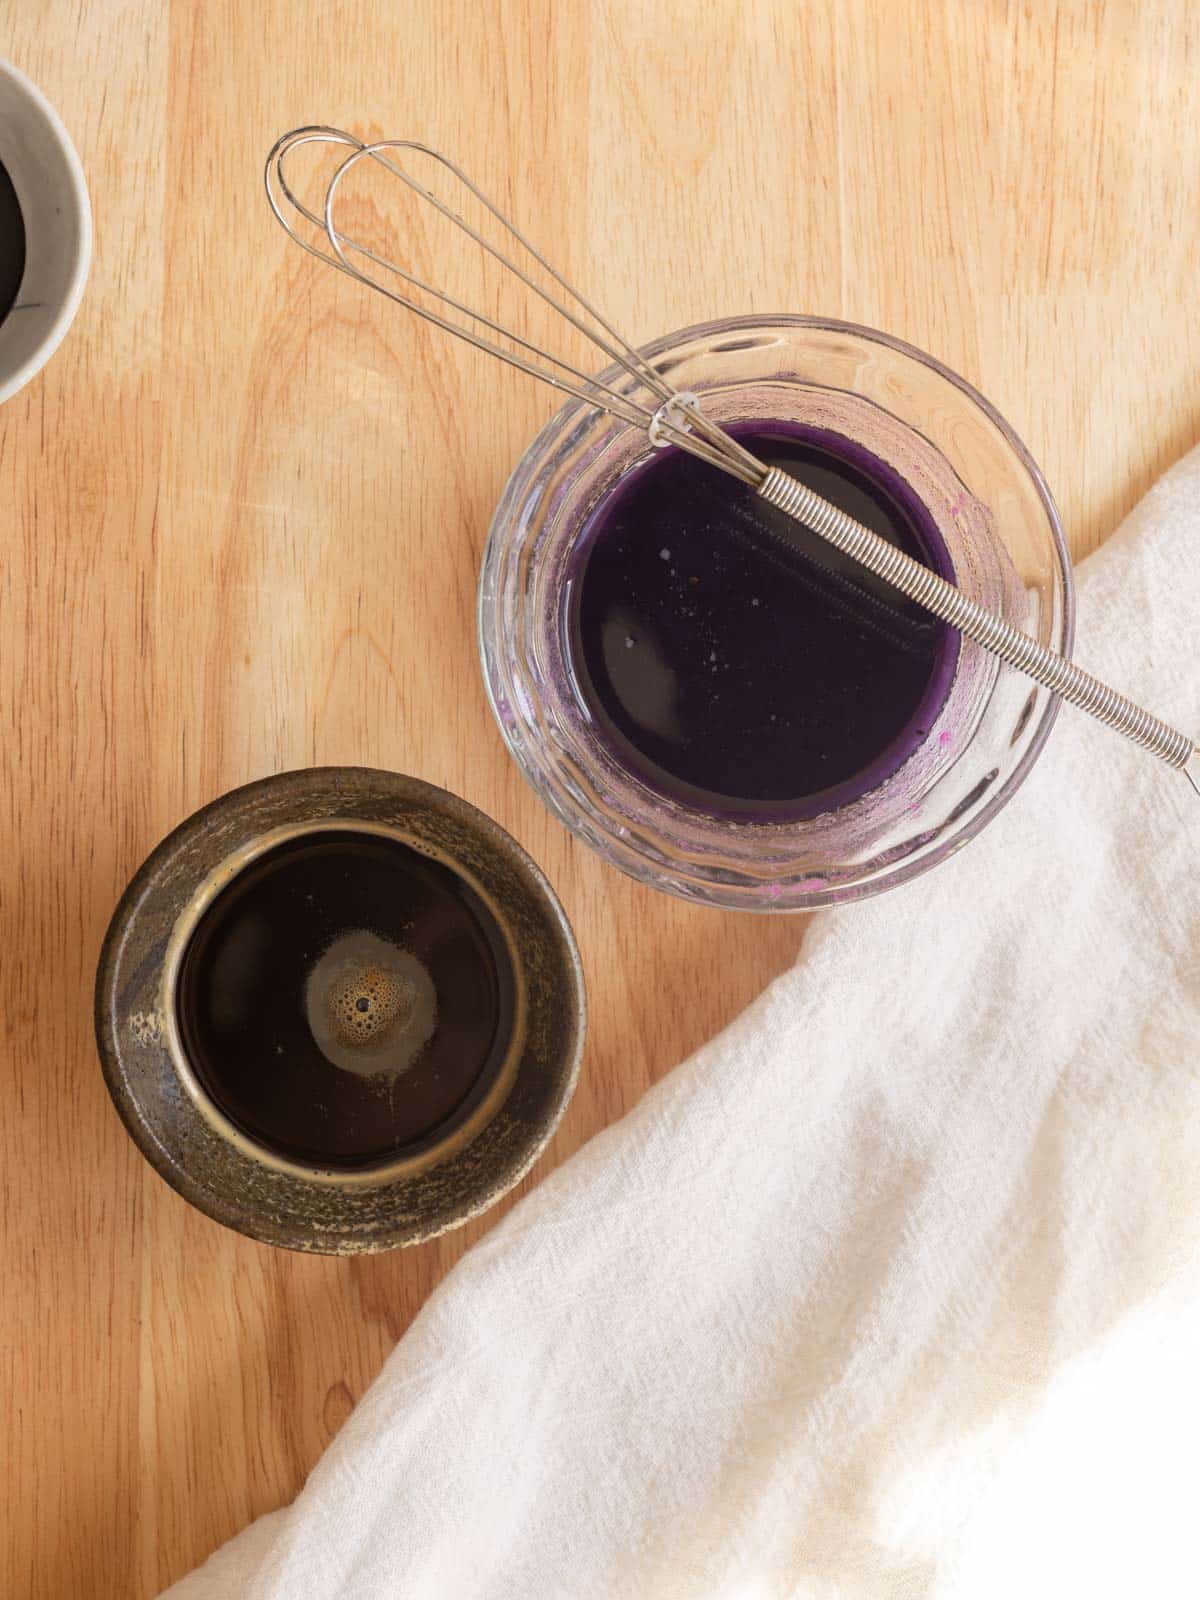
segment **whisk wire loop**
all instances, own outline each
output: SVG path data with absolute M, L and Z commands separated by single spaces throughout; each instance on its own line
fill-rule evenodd
M 660 405 L 674 398 L 674 390 L 636 349 L 625 342 L 454 162 L 416 140 L 385 140 L 369 144 L 348 133 L 322 125 L 310 125 L 281 137 L 268 156 L 265 177 L 267 197 L 278 222 L 305 250 L 442 329 L 548 385 L 599 407 L 635 426 L 648 429 Z M 366 158 L 377 162 L 470 239 L 620 367 L 635 388 L 644 388 L 656 399 L 653 409 L 638 401 L 634 393 L 618 389 L 439 288 L 342 231 L 334 220 L 338 189 L 354 166 Z M 410 151 L 434 160 L 472 195 L 599 327 L 599 333 L 455 210 L 390 156 L 389 151 Z M 288 179 L 285 162 L 290 151 L 314 143 L 350 148 L 326 186 L 321 215 L 303 203 Z M 518 350 L 508 349 L 461 322 L 453 320 L 361 268 L 351 255 L 365 260 L 433 300 L 509 341 Z M 726 470 L 722 443 L 709 432 L 694 438 L 690 453 Z M 328 249 L 319 248 L 298 229 L 284 202 L 327 240 Z M 766 472 L 738 447 L 743 481 L 754 482 Z M 683 446 L 687 431 L 668 424 L 662 429 L 672 443 Z

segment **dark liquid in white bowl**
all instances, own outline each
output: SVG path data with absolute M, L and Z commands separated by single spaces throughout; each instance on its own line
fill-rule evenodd
M 26 238 L 24 221 L 10 177 L 4 166 L 0 162 L 0 324 L 7 317 L 16 299 L 24 272 L 26 255 Z

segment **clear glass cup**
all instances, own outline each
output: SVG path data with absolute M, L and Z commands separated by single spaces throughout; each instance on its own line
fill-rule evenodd
M 579 540 L 599 504 L 653 453 L 645 433 L 575 400 L 553 417 L 518 462 L 495 512 L 482 564 L 477 619 L 485 684 L 503 736 L 529 782 L 556 815 L 605 859 L 644 883 L 689 899 L 742 910 L 799 911 L 861 898 L 914 878 L 972 839 L 1019 787 L 1044 743 L 1057 712 L 1057 699 L 964 639 L 948 699 L 927 738 L 895 773 L 856 801 L 806 820 L 740 822 L 712 816 L 659 794 L 620 764 L 575 686 L 568 653 L 566 590 Z M 721 422 L 779 420 L 831 429 L 866 447 L 906 480 L 939 528 L 961 589 L 1049 647 L 1068 654 L 1073 631 L 1073 590 L 1069 557 L 1056 508 L 1041 474 L 1012 430 L 966 382 L 914 347 L 873 330 L 823 319 L 796 316 L 729 319 L 670 334 L 643 352 L 677 389 L 697 392 L 708 415 Z M 604 381 L 622 386 L 615 368 Z

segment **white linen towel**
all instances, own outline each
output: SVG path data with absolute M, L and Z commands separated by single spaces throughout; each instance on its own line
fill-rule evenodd
M 877 900 L 816 917 L 798 963 L 740 1018 L 542 1184 L 460 1263 L 430 1300 L 290 1507 L 264 1517 L 168 1592 L 173 1600 L 704 1600 L 1195 1596 L 1200 1590 L 1200 802 L 1182 777 L 1067 709 L 1026 787 L 975 843 L 925 878 Z M 1080 575 L 1079 656 L 1089 668 L 1191 731 L 1200 731 L 1200 449 L 1163 479 Z

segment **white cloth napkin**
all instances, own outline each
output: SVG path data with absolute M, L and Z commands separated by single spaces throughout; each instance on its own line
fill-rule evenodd
M 1195 1596 L 1200 1562 L 1200 801 L 1183 778 L 1067 709 L 1026 788 L 974 844 L 916 884 L 814 920 L 798 963 L 732 1025 L 551 1176 L 466 1257 L 427 1304 L 291 1506 L 263 1518 L 170 1591 L 171 1600 L 723 1600 L 886 1597 Z M 1190 730 L 1200 732 L 1200 450 L 1164 478 L 1080 576 L 1079 657 L 1093 670 Z M 752 924 L 730 919 L 730 938 L 753 938 Z

